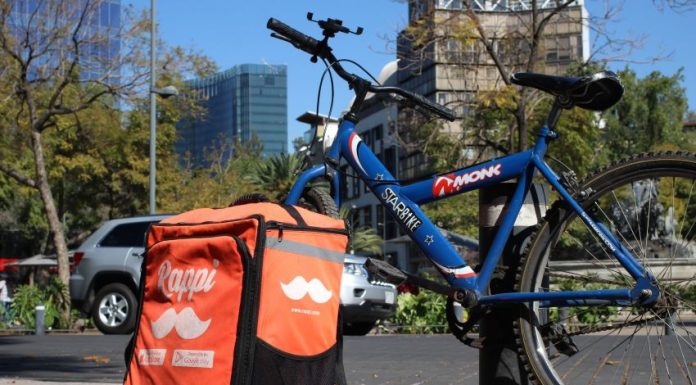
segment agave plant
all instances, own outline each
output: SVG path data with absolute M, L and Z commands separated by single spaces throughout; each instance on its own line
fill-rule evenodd
M 252 166 L 250 172 L 245 178 L 248 182 L 253 184 L 256 191 L 264 194 L 272 200 L 279 200 L 285 196 L 290 190 L 297 177 L 306 166 L 304 157 L 296 154 L 280 154 L 267 158 Z
M 356 228 L 352 216 L 352 211 L 350 207 L 344 204 L 339 211 L 339 216 L 344 220 L 348 219 L 347 222 L 350 227 L 351 237 L 349 248 L 349 250 L 356 254 L 375 255 L 381 255 L 383 252 L 383 239 L 376 232 L 374 228 L 368 227 L 364 227 Z

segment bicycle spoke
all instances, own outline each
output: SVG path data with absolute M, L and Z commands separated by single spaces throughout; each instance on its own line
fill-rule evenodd
M 691 365 L 696 366 L 696 328 L 691 323 L 696 317 L 696 275 L 686 270 L 685 257 L 696 257 L 696 157 L 676 154 L 658 154 L 659 162 L 653 162 L 650 156 L 644 156 L 590 178 L 587 186 L 594 192 L 582 204 L 593 221 L 601 226 L 599 230 L 591 228 L 569 208 L 561 206 L 548 224 L 543 224 L 536 239 L 532 241 L 519 286 L 526 291 L 633 289 L 637 282 L 620 263 L 602 235 L 603 231 L 629 253 L 655 278 L 660 294 L 655 303 L 619 306 L 611 302 L 594 301 L 588 305 L 564 308 L 549 308 L 549 324 L 543 327 L 553 328 L 555 323 L 567 327 L 561 334 L 543 334 L 541 327 L 519 328 L 524 338 L 527 329 L 548 339 L 523 339 L 525 356 L 540 369 L 533 372 L 541 384 L 583 385 L 588 384 L 626 384 L 695 385 Z M 546 341 L 553 357 L 534 353 L 540 341 Z M 579 351 L 575 354 L 567 354 L 566 340 L 573 341 Z M 542 309 L 531 309 L 539 314 Z
M 679 234 L 680 233 L 681 233 L 683 229 L 684 221 L 687 215 L 688 210 L 685 209 L 683 215 L 682 213 L 682 218 L 680 222 Z M 696 185 L 696 180 L 692 182 L 687 201 L 689 204 L 691 201 L 691 197 L 694 190 L 694 186 Z
M 661 354 L 665 367 L 666 374 L 670 385 L 673 385 L 672 377 L 669 368 L 668 363 L 664 350 L 663 340 L 663 336 L 658 336 L 658 342 L 659 350 Z
M 612 196 L 620 211 L 624 219 L 626 224 L 634 238 L 635 240 L 637 237 L 634 231 L 623 207 L 623 206 L 616 195 L 615 191 L 612 191 Z M 598 204 L 597 205 L 597 206 L 602 212 L 605 217 L 608 218 L 608 216 Z M 623 237 L 624 242 L 628 243 L 628 241 L 624 238 Z M 644 254 L 644 250 L 640 250 L 642 251 L 640 252 Z M 635 250 L 632 250 L 634 254 L 635 254 Z
M 674 246 L 676 242 L 676 232 L 674 228 L 672 228 L 671 236 L 670 251 L 670 256 L 673 260 L 676 256 L 676 249 Z M 673 213 L 672 211 L 672 217 L 674 217 L 676 208 L 675 196 L 676 194 L 676 178 L 672 176 L 672 192 L 671 196 L 672 206 Z M 671 223 L 670 226 L 674 227 L 674 223 Z M 688 201 L 687 206 L 688 208 Z M 669 219 L 672 220 L 672 218 Z
M 683 378 L 687 381 L 689 385 L 693 385 L 693 384 L 688 373 L 685 369 L 683 363 L 679 361 L 679 358 L 675 355 L 674 351 L 671 351 L 673 361 L 675 362 L 677 368 L 681 374 Z
M 689 367 L 680 340 L 675 337 L 682 359 L 680 363 L 676 356 L 674 361 L 678 363 L 677 364 L 680 370 L 684 376 L 688 381 L 690 385 L 693 385 L 693 380 L 692 382 Z M 674 351 L 671 351 L 672 355 L 675 356 Z
M 645 232 L 646 232 L 645 237 L 645 248 L 644 250 L 648 251 L 648 243 L 651 237 L 650 230 L 650 223 L 652 200 L 652 191 L 653 181 L 651 178 L 648 183 L 648 189 L 649 187 L 648 195 L 649 197 L 647 202 L 648 208 L 647 220 Z M 643 254 L 642 262 L 645 262 L 647 258 L 647 252 Z
M 635 188 L 633 183 L 631 183 L 631 189 L 633 197 L 634 213 L 635 218 L 638 229 L 637 234 L 638 232 L 638 236 L 636 239 L 641 247 L 642 248 L 642 238 L 640 238 L 642 235 L 640 219 L 639 212 L 638 204 L 638 200 L 636 196 Z M 645 255 L 646 253 L 644 249 L 642 249 L 640 254 Z

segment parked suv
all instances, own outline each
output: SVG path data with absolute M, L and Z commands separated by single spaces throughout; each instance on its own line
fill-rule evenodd
M 106 221 L 102 226 L 87 238 L 75 252 L 73 259 L 75 267 L 70 279 L 70 290 L 72 301 L 78 309 L 91 315 L 96 327 L 105 334 L 126 334 L 131 332 L 136 325 L 137 309 L 137 295 L 146 233 L 150 225 L 168 217 L 168 215 L 133 217 Z M 354 335 L 363 335 L 369 332 L 377 320 L 390 317 L 394 313 L 396 292 L 395 286 L 373 281 L 364 266 L 365 257 L 346 255 L 341 292 L 341 301 L 343 309 L 344 333 Z
M 397 291 L 394 285 L 378 281 L 370 275 L 365 267 L 366 257 L 347 254 L 344 263 L 344 270 L 341 289 L 341 300 L 344 334 L 351 335 L 365 335 L 373 328 L 378 320 L 388 318 L 394 315 Z
M 106 221 L 80 245 L 73 255 L 74 270 L 70 279 L 70 292 L 72 300 L 76 307 L 85 313 L 90 313 L 96 327 L 105 334 L 127 334 L 135 328 L 137 313 L 137 290 L 140 277 L 140 268 L 144 251 L 145 236 L 150 225 L 168 217 L 168 215 L 158 215 L 156 216 L 140 216 Z

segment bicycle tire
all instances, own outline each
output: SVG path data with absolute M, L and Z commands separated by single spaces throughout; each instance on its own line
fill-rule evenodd
M 298 205 L 312 211 L 335 218 L 339 218 L 339 212 L 333 199 L 327 190 L 316 186 L 312 186 L 305 189 L 302 194 Z
M 659 305 L 650 307 L 632 306 L 619 307 L 606 305 L 565 308 L 544 307 L 537 303 L 521 305 L 519 318 L 514 324 L 519 355 L 531 383 L 546 385 L 662 383 L 694 384 L 696 376 L 696 330 L 689 325 L 696 317 L 696 287 L 690 281 L 679 277 L 696 259 L 696 243 L 693 239 L 696 227 L 696 156 L 684 152 L 644 153 L 619 162 L 585 179 L 580 190 L 592 189 L 581 203 L 590 216 L 602 223 L 653 272 L 663 293 Z M 555 203 L 532 237 L 518 271 L 516 290 L 524 292 L 562 289 L 631 287 L 625 283 L 630 278 L 614 259 L 607 259 L 604 245 L 592 237 L 587 227 L 563 201 Z

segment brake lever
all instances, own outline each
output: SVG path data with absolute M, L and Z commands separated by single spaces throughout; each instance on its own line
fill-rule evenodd
M 297 43 L 286 37 L 275 32 L 273 32 L 270 34 L 272 38 L 273 37 L 278 39 L 289 43 L 298 49 L 301 49 L 301 46 Z

